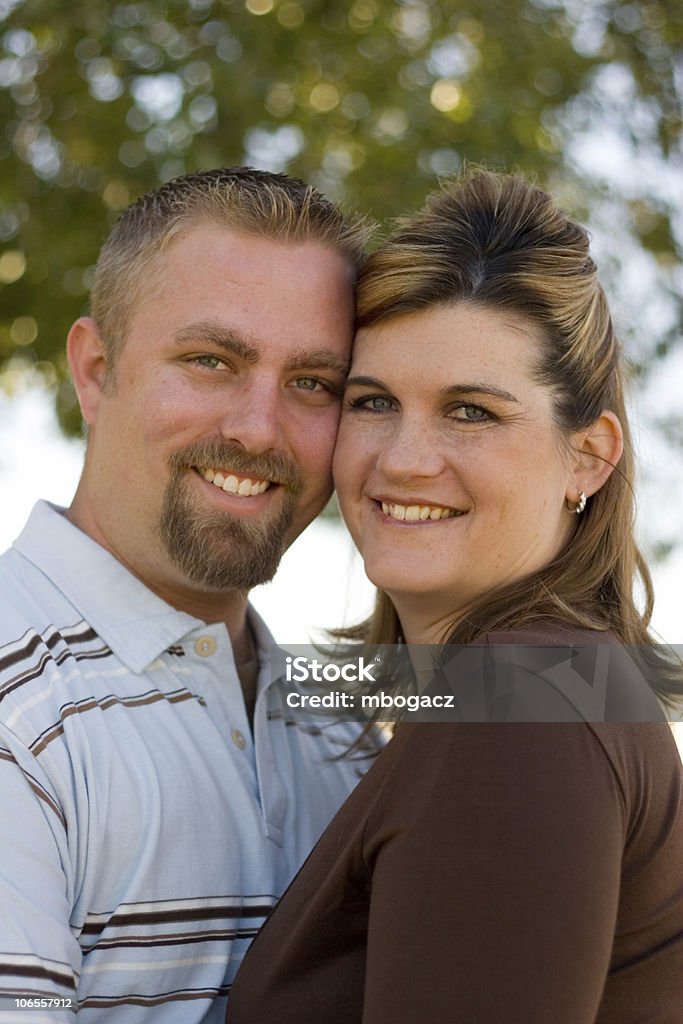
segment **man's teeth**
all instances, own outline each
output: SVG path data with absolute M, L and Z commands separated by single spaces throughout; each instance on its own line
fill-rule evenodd
M 247 478 L 240 479 L 232 474 L 225 474 L 219 470 L 208 468 L 202 471 L 203 478 L 225 492 L 242 496 L 253 496 L 265 492 L 270 486 L 270 481 Z
M 415 522 L 422 520 L 440 520 L 464 514 L 451 508 L 413 505 L 409 506 L 382 502 L 382 509 L 383 513 L 397 520 Z

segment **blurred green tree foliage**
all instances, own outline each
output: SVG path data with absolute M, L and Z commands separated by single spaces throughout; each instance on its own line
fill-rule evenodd
M 6 388 L 30 367 L 58 384 L 58 406 L 65 429 L 76 430 L 79 420 L 65 376 L 63 342 L 70 323 L 85 307 L 90 273 L 98 248 L 119 211 L 138 195 L 172 176 L 201 167 L 245 163 L 302 175 L 334 197 L 383 219 L 419 203 L 438 177 L 454 172 L 466 160 L 532 172 L 556 189 L 579 216 L 589 217 L 656 267 L 663 315 L 637 356 L 642 368 L 667 349 L 681 328 L 676 260 L 681 244 L 681 76 L 683 5 L 677 0 L 464 0 L 458 4 L 433 0 L 149 0 L 0 0 L 0 363 Z M 611 273 L 618 279 L 622 243 L 611 256 Z

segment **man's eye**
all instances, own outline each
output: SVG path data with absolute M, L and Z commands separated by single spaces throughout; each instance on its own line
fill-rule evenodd
M 331 404 L 341 397 L 341 386 L 337 384 L 335 380 L 311 375 L 303 375 L 289 379 L 288 387 L 293 390 L 294 396 L 307 403 L 314 406 Z
M 224 365 L 222 360 L 218 357 L 214 355 L 205 354 L 194 357 L 194 362 L 209 369 L 217 369 L 220 365 Z
M 324 394 L 330 395 L 334 397 L 339 397 L 343 388 L 334 380 L 312 376 L 302 376 L 294 379 L 293 386 L 297 389 L 313 393 Z

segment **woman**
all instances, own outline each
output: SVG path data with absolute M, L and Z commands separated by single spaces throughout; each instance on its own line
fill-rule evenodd
M 255 942 L 231 992 L 230 1024 L 441 1024 L 445 1022 L 535 1024 L 672 1024 L 683 1021 L 683 788 L 679 756 L 654 696 L 680 691 L 680 668 L 655 646 L 647 630 L 652 587 L 633 535 L 633 459 L 622 392 L 619 352 L 584 230 L 560 212 L 547 194 L 517 178 L 477 171 L 435 195 L 369 261 L 360 282 L 358 336 L 345 401 L 335 466 L 340 505 L 371 579 L 380 589 L 376 614 L 356 635 L 371 643 L 444 644 L 442 662 L 461 644 L 475 644 L 497 671 L 514 662 L 513 676 L 488 675 L 480 695 L 492 721 L 485 724 L 405 722 L 328 829 Z M 538 665 L 538 651 L 571 651 L 559 679 Z M 445 680 L 455 694 L 477 674 L 470 664 Z M 581 705 L 575 663 L 597 702 Z M 639 613 L 633 595 L 639 575 L 647 608 Z M 426 691 L 445 688 L 441 672 Z

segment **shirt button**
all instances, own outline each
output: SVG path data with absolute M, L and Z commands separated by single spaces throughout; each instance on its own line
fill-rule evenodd
M 244 736 L 241 731 L 237 729 L 233 729 L 231 733 L 231 737 L 236 746 L 240 749 L 244 750 L 246 746 L 246 740 Z
M 195 641 L 194 648 L 196 654 L 202 657 L 208 657 L 214 654 L 217 648 L 217 641 L 211 636 L 202 636 Z

